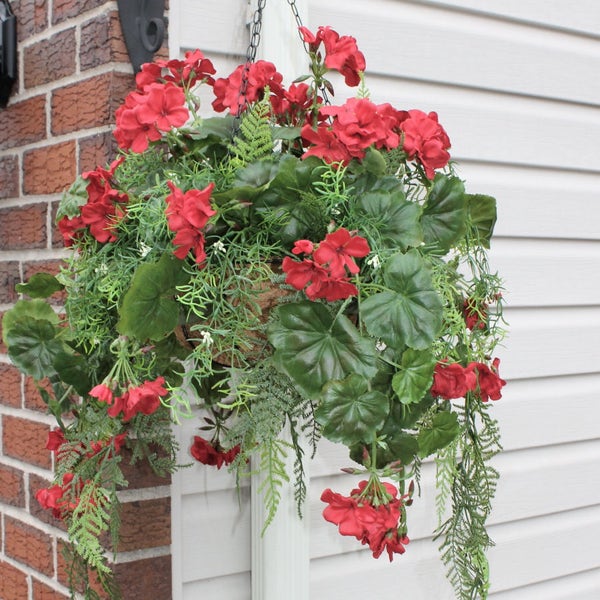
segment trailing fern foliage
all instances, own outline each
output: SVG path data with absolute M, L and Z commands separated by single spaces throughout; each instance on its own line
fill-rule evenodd
M 485 600 L 488 596 L 489 582 L 488 563 L 485 552 L 494 544 L 486 530 L 486 523 L 492 508 L 492 503 L 500 473 L 488 462 L 501 450 L 498 423 L 488 414 L 488 406 L 477 400 L 467 399 L 464 409 L 458 410 L 462 420 L 463 430 L 454 447 L 446 450 L 445 454 L 438 458 L 437 482 L 438 486 L 437 506 L 439 512 L 445 504 L 445 499 L 450 495 L 451 503 L 451 514 L 439 527 L 436 537 L 444 537 L 440 548 L 442 558 L 448 569 L 448 576 L 458 598 L 462 600 Z

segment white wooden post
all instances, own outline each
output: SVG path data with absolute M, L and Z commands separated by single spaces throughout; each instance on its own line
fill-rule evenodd
M 259 476 L 253 476 L 251 497 L 252 507 L 252 600 L 309 600 L 309 529 L 308 506 L 305 507 L 303 520 L 298 517 L 292 484 L 284 486 L 277 514 L 263 535 L 262 532 L 266 517 L 262 495 L 258 492 Z M 270 0 L 264 9 L 260 44 L 257 57 L 273 62 L 284 77 L 284 82 L 287 86 L 297 77 L 308 72 L 308 57 L 298 36 L 297 24 L 287 0 Z M 302 21 L 306 22 L 307 0 L 296 0 L 296 5 Z M 286 468 L 292 477 L 294 458 L 289 454 Z M 291 440 L 288 428 L 282 434 L 283 439 Z M 305 464 L 305 472 L 308 478 L 308 468 Z

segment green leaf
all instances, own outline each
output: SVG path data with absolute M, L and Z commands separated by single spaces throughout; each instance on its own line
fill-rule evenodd
M 16 285 L 16 292 L 26 294 L 32 298 L 46 298 L 50 296 L 54 293 L 63 289 L 64 287 L 54 276 L 48 273 L 41 272 L 33 275 L 26 283 Z
M 48 303 L 40 299 L 33 300 L 20 300 L 8 311 L 4 314 L 2 322 L 2 329 L 3 341 L 5 345 L 10 346 L 9 339 L 10 334 L 13 329 L 21 324 L 26 326 L 31 320 L 43 320 L 47 321 L 53 325 L 59 324 L 59 317 Z
M 89 377 L 89 365 L 83 356 L 69 352 L 61 352 L 54 357 L 53 366 L 62 381 L 68 385 L 72 385 L 78 394 L 82 396 L 88 393 L 92 386 Z
M 384 266 L 384 282 L 389 289 L 366 298 L 361 304 L 361 317 L 370 334 L 383 340 L 387 345 L 397 349 L 407 346 L 419 350 L 425 350 L 438 335 L 442 322 L 442 303 L 433 285 L 429 267 L 418 251 L 413 249 L 405 254 L 395 254 Z
M 46 320 L 31 319 L 26 322 L 20 321 L 14 324 L 7 335 L 8 354 L 12 361 L 21 371 L 37 380 L 41 380 L 45 377 L 52 377 L 56 375 L 54 364 L 57 357 L 68 352 L 68 347 L 60 340 L 56 339 L 57 329 L 55 325 Z
M 403 354 L 400 369 L 395 374 L 392 380 L 392 386 L 401 403 L 406 404 L 411 404 L 419 402 L 431 387 L 433 373 L 436 362 L 435 358 L 429 350 L 416 350 L 408 348 Z
M 376 176 L 381 177 L 385 175 L 387 168 L 386 162 L 381 152 L 370 146 L 367 150 L 366 154 L 361 163 L 367 172 L 371 173 Z
M 57 212 L 56 217 L 57 222 L 64 217 L 72 218 L 80 214 L 80 208 L 88 202 L 87 188 L 88 182 L 80 176 L 78 176 L 68 190 L 63 193 Z
M 467 215 L 464 190 L 464 186 L 461 180 L 456 177 L 450 177 L 437 173 L 423 208 L 422 224 L 425 244 L 432 245 L 445 251 L 449 250 L 464 234 L 466 229 L 466 219 Z
M 300 137 L 301 131 L 301 127 L 290 127 L 288 126 L 284 127 L 282 126 L 272 127 L 272 136 L 274 140 L 279 139 L 288 141 L 290 140 L 294 140 Z
M 383 245 L 387 247 L 398 247 L 403 250 L 420 245 L 423 240 L 423 234 L 420 222 L 421 208 L 418 204 L 406 200 L 404 194 L 400 191 L 389 192 L 385 191 L 367 192 L 359 197 L 358 210 L 366 215 L 364 227 L 366 231 L 370 230 L 371 224 L 376 231 L 370 234 L 375 238 L 380 237 Z
M 497 215 L 495 198 L 485 195 L 480 195 L 466 194 L 466 200 L 471 222 L 477 230 L 481 245 L 486 248 L 490 249 L 490 242 L 496 222 Z
M 329 440 L 350 445 L 361 441 L 370 442 L 375 438 L 376 431 L 383 425 L 388 411 L 389 399 L 382 393 L 374 390 L 369 391 L 369 381 L 360 375 L 352 374 L 344 380 L 330 382 L 323 388 L 323 398 L 315 412 L 315 418 L 322 427 L 322 433 Z
M 446 411 L 436 413 L 433 418 L 431 426 L 423 429 L 419 433 L 418 437 L 419 451 L 419 456 L 423 458 L 445 447 L 456 438 L 460 431 L 460 426 L 458 422 L 456 413 Z
M 116 329 L 122 334 L 143 341 L 148 339 L 153 340 L 160 340 L 174 330 L 179 320 L 179 306 L 175 299 L 177 285 L 183 284 L 187 276 L 183 270 L 183 262 L 169 254 L 164 254 L 157 263 L 143 264 L 135 272 L 130 287 L 124 297 L 122 305 L 119 310 L 120 318 Z
M 318 397 L 324 384 L 332 380 L 341 380 L 353 373 L 369 378 L 373 377 L 377 371 L 377 354 L 372 340 L 361 337 L 357 329 L 347 317 L 339 315 L 335 320 L 324 305 L 307 301 L 280 305 L 275 311 L 279 318 L 268 329 L 268 339 L 275 349 L 273 360 L 277 369 L 286 374 L 292 379 L 301 393 L 312 399 Z

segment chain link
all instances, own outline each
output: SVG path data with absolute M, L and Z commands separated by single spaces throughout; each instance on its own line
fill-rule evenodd
M 257 7 L 253 14 L 250 24 L 250 41 L 246 53 L 246 60 L 242 71 L 239 94 L 237 100 L 237 106 L 236 117 L 238 120 L 246 104 L 246 96 L 249 79 L 249 74 L 250 66 L 256 61 L 256 57 L 261 38 L 263 12 L 265 8 L 267 0 L 258 0 Z M 310 54 L 309 50 L 309 46 L 304 39 L 300 29 L 303 25 L 295 0 L 287 0 L 297 25 L 297 32 L 300 40 L 307 54 Z M 321 86 L 320 91 L 326 104 L 331 104 L 326 88 Z

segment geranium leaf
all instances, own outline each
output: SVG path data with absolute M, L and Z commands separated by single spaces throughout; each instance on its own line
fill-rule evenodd
M 353 374 L 341 381 L 333 381 L 326 385 L 323 391 L 323 398 L 315 413 L 316 420 L 322 427 L 322 433 L 329 440 L 350 445 L 361 441 L 370 442 L 374 439 L 375 433 L 384 423 L 388 410 L 389 401 L 386 395 L 377 391 L 369 391 L 368 380 L 359 375 Z
M 46 298 L 50 296 L 54 293 L 63 289 L 64 287 L 54 276 L 48 273 L 41 272 L 35 274 L 25 283 L 15 285 L 17 292 L 26 294 L 32 298 Z
M 392 382 L 392 386 L 401 403 L 406 404 L 411 404 L 419 402 L 427 392 L 431 386 L 433 373 L 436 361 L 431 352 L 427 350 L 416 350 L 409 348 L 403 354 L 400 368 L 393 377 Z
M 12 361 L 20 370 L 38 380 L 56 375 L 54 363 L 58 356 L 65 353 L 67 348 L 63 341 L 56 339 L 57 327 L 48 320 L 31 318 L 25 321 L 19 321 L 13 324 L 6 336 L 6 340 L 8 347 L 8 354 Z
M 376 191 L 361 195 L 358 204 L 359 209 L 365 216 L 364 230 L 374 238 L 380 237 L 382 245 L 389 247 L 399 247 L 404 250 L 409 247 L 417 247 L 423 240 L 423 234 L 420 222 L 421 208 L 417 203 L 407 201 L 403 193 L 399 191 L 392 192 L 382 191 Z
M 411 250 L 405 254 L 396 254 L 384 265 L 384 280 L 388 290 L 370 296 L 361 303 L 361 317 L 370 334 L 382 339 L 387 345 L 397 349 L 407 346 L 420 350 L 426 349 L 433 341 L 439 332 L 442 322 L 442 303 L 433 285 L 429 267 L 417 250 Z
M 419 455 L 422 459 L 443 448 L 453 441 L 459 433 L 460 429 L 456 413 L 445 411 L 437 413 L 434 417 L 430 426 L 421 430 L 418 435 Z
M 12 330 L 20 324 L 26 324 L 31 320 L 44 320 L 49 322 L 53 325 L 57 325 L 59 321 L 59 317 L 48 303 L 40 299 L 32 300 L 19 300 L 12 309 L 8 310 L 4 315 L 2 321 L 2 331 L 3 341 L 5 345 L 9 346 L 9 336 Z
M 366 338 L 361 337 L 357 329 L 347 317 L 339 315 L 335 320 L 324 305 L 307 301 L 280 305 L 275 311 L 279 318 L 269 327 L 268 338 L 275 349 L 273 360 L 277 368 L 291 378 L 301 392 L 309 398 L 316 398 L 320 395 L 323 385 L 330 380 L 343 379 L 353 373 L 370 378 L 377 373 L 377 354 L 373 342 Z
M 165 253 L 157 263 L 143 264 L 136 271 L 119 311 L 120 319 L 117 325 L 117 330 L 123 335 L 136 338 L 141 341 L 148 340 L 160 340 L 173 331 L 178 324 L 179 316 L 179 306 L 174 297 L 177 292 L 176 286 L 183 283 L 185 279 L 185 274 L 182 268 L 184 262 L 171 255 Z
M 89 380 L 89 366 L 86 360 L 80 355 L 69 352 L 61 352 L 54 357 L 53 365 L 61 380 L 68 385 L 72 385 L 79 395 L 85 395 L 92 387 Z
M 476 228 L 478 232 L 478 240 L 482 246 L 489 249 L 490 243 L 497 217 L 496 204 L 496 199 L 490 196 L 477 194 L 478 195 L 466 194 L 466 200 L 471 222 Z
M 449 177 L 438 173 L 435 178 L 423 208 L 423 215 L 421 219 L 425 244 L 432 245 L 445 251 L 449 250 L 465 233 L 467 215 L 464 190 L 464 186 L 461 180 L 456 177 Z

